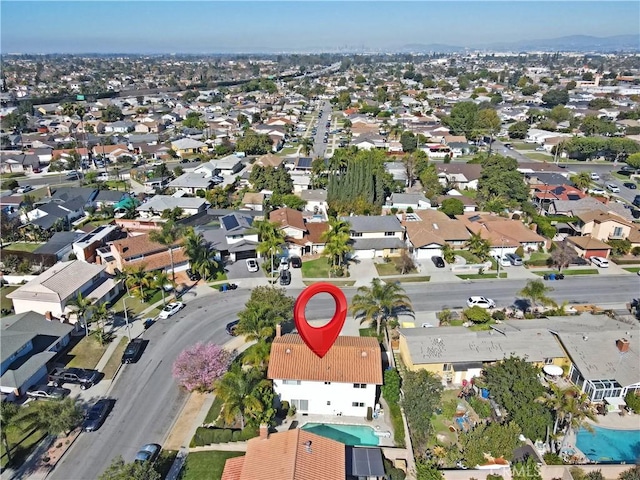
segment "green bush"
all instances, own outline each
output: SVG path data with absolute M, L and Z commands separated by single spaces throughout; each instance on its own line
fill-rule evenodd
M 198 427 L 194 436 L 189 446 L 201 446 L 219 443 L 226 443 L 240 441 L 244 441 L 258 436 L 258 431 L 256 428 L 248 427 L 243 430 L 231 429 L 216 428 Z
M 564 463 L 561 457 L 557 454 L 549 452 L 548 452 L 544 454 L 544 460 L 547 465 L 563 465 Z
M 232 432 L 232 436 L 231 441 L 234 442 L 241 441 L 242 430 L 236 430 Z
M 394 403 L 398 403 L 400 396 L 400 389 L 401 379 L 399 374 L 396 369 L 387 369 L 384 373 L 384 383 L 381 388 L 382 394 L 385 399 L 389 404 Z
M 491 316 L 494 320 L 504 321 L 506 317 L 506 315 L 503 311 L 499 310 L 497 310 L 493 312 Z
M 480 418 L 487 418 L 491 416 L 491 407 L 488 401 L 482 399 L 474 396 L 469 399 L 468 402 L 473 409 Z
M 220 439 L 218 443 L 228 443 L 232 441 L 232 438 L 234 431 L 229 429 L 223 429 L 220 433 Z
M 633 410 L 636 414 L 640 413 L 640 395 L 638 395 L 633 392 L 627 392 L 626 396 L 625 397 L 625 402 L 628 407 Z
M 400 408 L 398 404 L 394 403 L 389 405 L 389 413 L 391 417 L 394 433 L 394 441 L 397 447 L 404 448 L 405 446 L 405 442 L 404 423 L 402 417 Z
M 478 306 L 474 306 L 464 310 L 463 313 L 465 318 L 475 324 L 483 324 L 488 323 L 491 319 L 491 315 L 484 309 Z
M 522 258 L 524 257 L 525 252 L 523 247 L 521 246 L 520 246 L 516 249 L 515 254 Z
M 254 427 L 245 427 L 245 429 L 241 431 L 241 435 L 240 437 L 241 441 L 245 441 L 258 436 L 259 432 L 258 428 Z

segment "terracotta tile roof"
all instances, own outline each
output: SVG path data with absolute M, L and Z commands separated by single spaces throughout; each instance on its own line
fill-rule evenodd
M 414 212 L 422 221 L 407 221 L 403 222 L 408 236 L 413 246 L 419 248 L 431 244 L 443 245 L 448 242 L 459 241 L 465 241 L 469 239 L 470 235 L 464 223 L 458 220 L 451 219 L 445 214 L 439 211 L 432 210 Z
M 151 241 L 148 234 L 134 236 L 112 242 L 112 246 L 119 253 L 120 257 L 124 259 L 140 255 L 146 255 L 167 250 L 167 246 Z M 182 244 L 182 239 L 178 239 L 174 245 L 177 246 Z
M 245 460 L 245 456 L 236 457 L 227 459 L 225 463 L 223 472 L 220 480 L 240 480 L 243 466 Z
M 329 226 L 328 222 L 307 222 L 306 225 L 307 233 L 303 236 L 307 243 L 308 242 L 315 244 L 322 244 L 326 243 L 322 239 L 323 233 L 329 230 Z
M 255 438 L 248 441 L 247 450 L 239 477 L 227 477 L 223 474 L 222 480 L 290 480 L 344 480 L 346 476 L 345 445 L 337 441 L 327 438 L 299 429 L 295 429 L 284 432 L 272 434 L 267 439 Z M 230 467 L 229 474 L 240 463 L 235 459 L 229 459 L 225 465 L 225 474 L 230 461 L 235 460 Z
M 302 212 L 286 207 L 272 211 L 269 216 L 270 221 L 278 223 L 283 227 L 291 227 L 296 228 L 303 231 L 306 231 L 306 228 Z
M 369 337 L 339 336 L 333 346 L 323 358 L 319 358 L 306 345 L 298 334 L 287 334 L 274 340 L 272 345 L 268 371 L 268 379 L 286 379 L 316 381 L 328 381 L 348 383 L 357 383 L 382 384 L 382 368 L 380 347 L 376 339 Z
M 170 268 L 171 264 L 171 256 L 165 247 L 164 251 L 146 256 L 143 259 L 131 262 L 127 261 L 123 261 L 123 267 L 136 267 L 139 265 L 144 265 L 144 271 L 154 271 L 156 270 Z M 173 250 L 173 259 L 174 267 L 190 260 L 184 251 L 180 248 L 179 250 Z
M 484 213 L 471 212 L 464 215 L 457 215 L 455 217 L 464 222 L 467 228 L 474 233 L 479 233 L 481 237 L 490 241 L 492 247 L 501 246 L 503 237 L 505 239 L 504 246 L 518 246 L 522 243 L 546 242 L 546 239 L 534 231 L 528 228 L 519 220 L 515 220 Z

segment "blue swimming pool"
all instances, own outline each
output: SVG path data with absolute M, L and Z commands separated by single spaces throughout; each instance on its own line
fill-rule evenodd
M 600 463 L 613 462 L 618 463 L 622 462 L 629 463 L 635 463 L 640 456 L 640 430 L 616 430 L 593 426 L 594 432 L 592 433 L 582 429 L 578 431 L 576 445 L 589 459 Z
M 324 437 L 329 438 L 350 446 L 379 446 L 378 437 L 375 436 L 373 428 L 367 426 L 355 425 L 332 424 L 318 423 L 308 423 L 302 426 L 302 429 L 306 430 Z

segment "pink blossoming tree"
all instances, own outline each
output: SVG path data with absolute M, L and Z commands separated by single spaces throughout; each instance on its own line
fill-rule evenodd
M 181 352 L 176 359 L 173 365 L 172 372 L 174 378 L 178 383 L 189 391 L 195 391 L 204 392 L 211 391 L 213 382 L 223 375 L 227 371 L 232 359 L 232 354 L 221 347 L 212 343 L 197 343 Z

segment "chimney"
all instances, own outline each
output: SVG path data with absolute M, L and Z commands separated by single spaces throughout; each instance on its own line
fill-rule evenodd
M 268 439 L 269 435 L 269 429 L 268 425 L 264 424 L 261 424 L 259 427 L 259 438 L 263 440 L 264 440 Z
M 621 353 L 626 353 L 629 349 L 629 340 L 625 338 L 622 338 L 616 341 L 616 345 L 618 349 Z
M 52 312 L 50 311 L 46 311 L 45 314 L 45 319 L 48 321 L 52 321 L 53 319 Z
M 312 443 L 309 439 L 308 441 L 304 442 L 305 450 L 308 453 L 312 453 L 312 447 L 311 449 Z
M 276 327 L 276 335 L 275 333 L 276 338 L 280 338 L 282 335 L 282 329 L 281 324 L 277 324 Z

